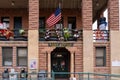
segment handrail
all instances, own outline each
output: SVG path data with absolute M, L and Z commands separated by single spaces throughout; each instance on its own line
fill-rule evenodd
M 40 78 L 47 78 L 45 79 L 50 78 L 52 78 L 49 80 L 55 80 L 55 75 L 57 74 L 58 75 L 62 75 L 60 74 L 64 75 L 68 75 L 67 74 L 69 75 L 72 74 L 77 75 L 73 77 L 76 78 L 78 80 L 85 80 L 83 79 L 88 80 L 120 80 L 120 75 L 118 74 L 111 74 L 99 73 L 85 72 L 55 72 L 51 71 L 53 72 L 47 72 L 33 73 L 27 73 L 28 75 L 28 77 L 26 78 L 31 79 L 33 74 L 34 77 L 34 75 L 38 75 L 37 76 L 32 78 L 37 78 L 35 79 Z M 14 73 L 15 76 L 16 74 L 17 76 L 17 78 L 21 78 L 19 77 L 20 73 L 16 73 L 18 72 Z M 51 75 L 51 77 L 48 77 L 48 75 Z M 14 74 L 9 73 L 11 74 L 8 75 L 12 75 Z M 37 74 L 41 75 L 42 76 L 38 76 L 39 75 Z M 2 76 L 2 73 L 1 74 Z
M 63 29 L 49 29 L 51 30 L 47 29 L 40 29 L 39 31 L 39 35 L 40 41 L 73 41 L 82 40 L 82 30 L 72 29 L 65 29 L 67 30 Z
M 96 42 L 100 42 L 98 41 L 104 42 L 105 41 L 109 41 L 109 30 L 93 30 L 93 40 Z
M 0 41 L 6 41 L 13 40 L 18 41 L 16 40 L 21 41 L 23 41 L 21 40 L 26 41 L 27 40 L 28 32 L 28 30 L 18 29 L 11 29 L 13 30 L 7 29 L 0 29 Z M 18 38 L 19 38 L 19 39 L 18 40 Z M 22 38 L 23 38 L 23 39 L 22 40 Z

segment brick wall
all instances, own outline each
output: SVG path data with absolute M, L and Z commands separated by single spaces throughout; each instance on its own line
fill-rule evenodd
M 46 70 L 47 72 L 47 67 L 48 57 L 47 59 L 48 53 L 39 52 L 39 70 Z M 40 47 L 39 50 L 40 51 L 46 47 Z
M 0 17 L 5 16 L 10 17 L 10 26 L 12 30 L 13 28 L 13 24 L 14 24 L 13 20 L 14 16 L 22 16 L 22 19 L 23 25 L 25 28 L 34 29 L 38 29 L 38 13 L 40 17 L 41 16 L 46 16 L 47 19 L 54 11 L 55 10 L 50 10 L 46 11 L 44 10 L 40 10 L 40 12 L 36 11 L 38 12 L 34 11 L 34 10 L 38 9 L 38 6 L 33 6 L 35 7 L 31 6 L 34 5 L 38 4 L 37 0 L 33 2 L 32 1 L 34 0 L 29 0 L 29 3 L 33 3 L 28 6 L 32 7 L 29 9 L 30 14 L 29 15 L 27 9 L 1 9 L 0 12 Z M 91 30 L 92 28 L 92 0 L 83 0 L 82 14 L 81 13 L 81 12 L 76 10 L 76 11 L 63 10 L 62 12 L 62 16 L 63 16 L 65 20 L 67 20 L 67 17 L 74 16 L 78 17 L 77 18 L 76 23 L 77 27 L 82 29 L 82 25 L 84 30 Z M 109 0 L 109 15 L 110 13 L 109 20 L 109 26 L 111 30 L 118 30 L 118 6 L 115 5 L 118 5 L 118 0 Z M 80 46 L 78 46 L 78 50 L 75 55 L 74 53 L 75 59 L 75 72 L 82 71 L 83 71 L 83 50 L 82 45 Z M 97 72 L 110 73 L 110 48 L 109 43 L 104 44 L 98 43 L 99 44 L 94 44 L 94 46 L 99 46 L 103 45 L 107 47 L 107 66 L 105 67 L 99 67 L 99 68 L 94 66 L 94 71 Z M 17 67 L 16 64 L 16 47 L 19 46 L 27 46 L 27 43 L 23 42 L 11 43 L 0 42 L 0 47 L 3 46 L 13 46 L 14 51 L 13 52 L 13 66 L 18 72 L 21 67 Z M 47 70 L 47 54 L 45 53 L 40 52 L 42 49 L 47 47 L 48 46 L 39 45 L 39 69 L 43 69 Z M 1 62 L 0 65 L 0 70 L 2 71 L 4 67 L 3 67 Z M 64 21 L 64 25 L 67 26 L 67 22 L 68 21 Z M 2 55 L 1 48 L 0 49 L 0 55 L 1 55 Z M 28 16 L 31 16 L 29 17 L 30 21 L 28 21 Z M 2 58 L 0 58 L 0 61 L 2 62 L 1 60 Z M 7 67 L 10 68 L 12 67 Z M 74 15 L 75 14 L 77 15 Z M 1 56 L 0 57 L 3 57 Z
M 9 17 L 10 19 L 10 29 L 14 29 L 14 17 L 22 17 L 22 27 L 25 29 L 29 28 L 28 27 L 28 14 L 27 9 L 0 9 L 0 18 L 3 17 Z M 1 23 L 1 18 L 0 21 Z
M 28 15 L 28 10 L 26 9 L 1 9 L 0 12 L 0 18 L 3 17 L 9 17 L 10 19 L 10 29 L 14 29 L 14 17 L 22 17 L 22 26 L 24 29 L 28 29 L 29 26 L 28 23 L 29 22 L 28 19 L 29 18 Z M 77 20 L 76 24 L 77 28 L 82 29 L 81 13 L 80 11 L 75 11 L 75 9 L 73 13 L 73 10 L 64 10 L 62 11 L 62 15 L 64 18 L 64 26 L 67 27 L 68 26 L 67 23 L 67 18 L 70 17 L 76 17 L 76 22 Z M 41 9 L 39 13 L 39 16 L 42 17 L 46 17 L 46 19 L 54 12 L 54 8 L 53 10 L 43 10 Z M 32 15 L 36 15 L 38 13 L 31 13 Z M 29 25 L 32 25 L 32 26 L 38 24 L 36 23 L 32 24 Z M 37 20 L 37 18 L 34 18 L 35 20 L 31 19 L 34 21 Z M 78 15 L 73 15 L 76 14 Z M 0 21 L 1 23 L 1 18 Z
M 110 44 L 108 43 L 101 43 L 97 42 L 99 43 L 94 43 L 94 72 L 101 73 L 111 73 L 111 69 L 110 71 L 111 65 L 110 67 L 111 63 L 110 56 L 111 58 L 110 53 Z M 104 47 L 105 45 L 106 49 L 106 66 L 104 67 L 96 67 L 95 64 L 95 53 L 96 55 L 95 51 L 95 47 L 100 47 L 103 46 Z
M 1 9 L 0 12 L 0 18 L 3 17 L 9 17 L 10 19 L 10 29 L 14 29 L 14 17 L 22 17 L 22 26 L 26 29 L 28 29 L 28 27 L 29 27 L 28 24 L 29 20 L 28 22 L 28 13 L 27 9 Z M 11 42 L 5 43 L 7 42 L 1 42 L 1 47 L 4 46 L 9 46 L 13 47 L 13 51 L 14 49 L 13 54 L 13 67 L 17 69 L 16 70 L 20 71 L 18 70 L 22 67 L 17 67 L 16 64 L 16 47 L 19 46 L 23 46 L 23 45 L 27 46 L 29 44 L 22 42 Z M 76 23 L 77 27 L 81 29 L 82 28 L 81 23 L 81 15 L 79 11 L 74 11 L 74 12 L 70 10 L 71 11 L 67 10 L 63 10 L 65 11 L 62 11 L 63 17 L 66 18 L 66 21 L 68 16 L 69 17 L 73 17 L 76 16 L 77 21 Z M 42 69 L 47 69 L 47 63 L 44 63 L 48 61 L 44 60 L 46 61 L 42 60 L 42 64 L 41 62 L 41 58 L 44 59 L 45 59 L 47 55 L 44 55 L 44 53 L 40 53 L 39 60 L 40 58 L 40 62 L 39 65 L 43 64 L 42 67 L 39 68 Z M 42 10 L 44 11 L 40 11 L 40 16 L 47 16 L 46 18 L 50 16 L 54 11 L 55 10 L 46 11 Z M 1 63 L 1 70 L 3 70 L 3 68 L 6 68 L 2 66 L 2 65 Z M 67 27 L 67 21 L 66 22 L 64 19 L 64 25 L 65 23 Z M 33 15 L 38 14 L 36 13 L 30 13 Z M 35 28 L 35 27 L 33 28 L 29 28 L 29 29 L 36 29 Z M 30 25 L 30 26 L 34 24 L 35 23 L 31 24 Z M 74 15 L 74 14 L 78 14 L 79 15 Z M 41 57 L 42 55 L 44 57 Z M 77 71 L 79 69 L 78 67 Z M 81 57 L 81 52 L 80 55 Z M 10 68 L 12 67 L 7 67 Z M 0 20 L 1 22 L 1 18 Z M 1 53 L 2 55 L 2 52 Z M 80 63 L 81 65 L 81 62 Z
M 78 51 L 76 51 L 75 55 L 74 53 L 75 63 L 75 72 L 83 72 L 83 48 L 81 43 L 80 46 L 76 46 L 78 47 Z
M 82 25 L 84 30 L 92 30 L 92 0 L 82 0 Z
M 39 17 L 39 0 L 36 0 L 32 1 L 34 0 L 29 0 L 29 29 L 36 29 L 34 30 L 38 29 L 39 22 L 38 24 L 39 20 L 38 22 L 39 18 L 38 15 Z
M 8 10 L 4 9 L 6 10 L 2 9 L 4 10 L 0 12 L 0 16 L 6 16 L 10 17 L 10 27 L 12 27 L 14 23 L 13 22 L 13 17 L 16 16 L 22 16 L 23 18 L 23 25 L 28 28 L 28 17 L 27 13 L 28 13 L 26 9 L 19 9 L 21 10 L 12 9 Z M 82 50 L 83 48 L 82 47 L 78 47 L 78 50 L 80 51 L 76 52 L 75 57 L 76 57 L 75 60 L 75 68 L 76 66 L 75 70 L 76 72 L 84 70 L 83 69 L 83 65 L 82 61 L 83 63 L 82 55 L 83 57 Z M 77 22 L 77 27 L 82 28 L 81 25 L 82 27 L 81 22 L 82 24 L 81 18 L 81 14 L 79 14 L 81 12 L 77 11 L 73 12 L 75 13 L 71 13 L 74 11 L 69 11 L 69 14 L 68 12 L 67 14 L 68 11 L 63 11 L 63 17 L 67 18 L 69 16 L 74 16 L 74 14 L 78 14 L 79 15 L 76 15 L 78 21 Z M 39 52 L 39 62 L 40 60 L 39 67 L 40 69 L 44 69 L 47 70 L 47 54 Z M 13 49 L 16 50 L 16 47 L 13 46 L 20 46 L 18 43 L 11 43 L 10 45 L 5 43 L 1 43 L 5 46 L 9 46 L 7 45 L 12 46 L 15 48 Z M 109 57 L 107 59 L 107 64 L 108 66 L 103 69 L 107 70 L 107 72 L 110 72 L 109 69 L 110 71 L 109 66 L 110 66 L 109 63 L 110 65 L 109 61 Z M 42 11 L 41 13 L 40 11 L 40 16 L 44 16 L 48 15 L 49 17 L 50 13 L 46 13 L 46 11 Z M 16 57 L 15 52 L 14 50 L 14 55 L 13 60 L 14 60 L 13 67 L 17 68 L 15 67 L 17 67 L 16 64 Z M 101 72 L 102 70 L 102 68 L 96 68 L 95 66 L 95 72 Z M 85 24 L 85 26 L 90 26 L 90 27 L 86 27 L 87 30 L 88 28 L 91 29 L 91 27 L 90 24 Z M 21 43 L 20 41 L 21 47 L 22 45 L 26 45 L 27 47 L 27 44 L 25 43 Z M 50 10 L 52 11 L 48 11 L 52 13 L 54 10 Z M 4 67 L 1 66 L 1 71 Z M 87 16 L 87 18 L 91 20 L 91 18 L 88 18 Z M 65 24 L 68 22 L 66 21 L 64 22 L 67 22 L 63 24 Z M 42 48 L 39 49 L 39 50 L 40 51 Z M 8 11 L 7 13 L 5 12 Z M 109 56 L 111 55 L 107 55 Z
M 119 0 L 109 0 L 108 5 L 108 15 L 109 13 L 108 19 L 109 23 L 108 23 L 110 30 L 119 30 Z
M 11 68 L 14 68 L 16 72 L 20 72 L 22 70 L 20 69 L 24 67 L 27 71 L 27 67 L 23 66 L 17 66 L 17 57 L 16 50 L 17 52 L 17 47 L 27 47 L 27 42 L 22 42 L 24 41 L 20 42 L 22 41 L 14 42 L 16 41 L 12 41 L 8 42 L 0 42 L 0 72 L 1 70 L 0 74 L 5 70 L 3 69 L 8 68 L 9 72 Z M 2 66 L 2 47 L 12 47 L 13 49 L 13 58 L 12 56 L 13 61 L 11 62 L 13 62 L 12 65 L 13 66 Z M 1 74 L 0 76 L 1 78 Z

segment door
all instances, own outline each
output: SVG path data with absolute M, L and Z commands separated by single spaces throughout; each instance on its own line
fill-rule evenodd
M 15 36 L 19 36 L 20 35 L 19 30 L 22 29 L 22 17 L 14 17 L 14 30 L 15 28 L 14 33 Z
M 69 51 L 66 50 L 68 49 L 62 48 L 55 48 L 57 49 L 53 51 L 51 57 L 51 70 L 55 72 L 64 72 L 62 73 L 66 72 L 70 72 L 70 55 Z M 55 74 L 55 77 L 58 78 L 68 78 L 69 76 L 69 74 Z

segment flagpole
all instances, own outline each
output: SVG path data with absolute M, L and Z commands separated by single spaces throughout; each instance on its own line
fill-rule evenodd
M 59 2 L 59 7 L 61 10 L 61 2 Z
M 62 32 L 61 37 L 64 37 L 63 32 L 63 27 L 62 22 L 62 18 L 61 16 L 60 24 L 60 31 Z M 62 15 L 61 5 L 62 1 L 60 0 L 59 1 L 59 7 L 61 11 L 61 15 Z

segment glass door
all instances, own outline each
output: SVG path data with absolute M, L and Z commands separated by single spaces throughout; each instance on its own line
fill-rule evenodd
M 70 57 L 69 52 L 64 52 L 64 49 L 63 52 L 54 52 L 56 53 L 53 52 L 51 56 L 51 70 L 54 72 L 63 72 L 63 74 L 55 74 L 55 77 L 58 78 L 68 78 L 69 76 L 69 74 L 64 74 L 64 72 L 69 72 L 70 70 Z M 62 51 L 62 50 L 61 49 L 61 51 Z

